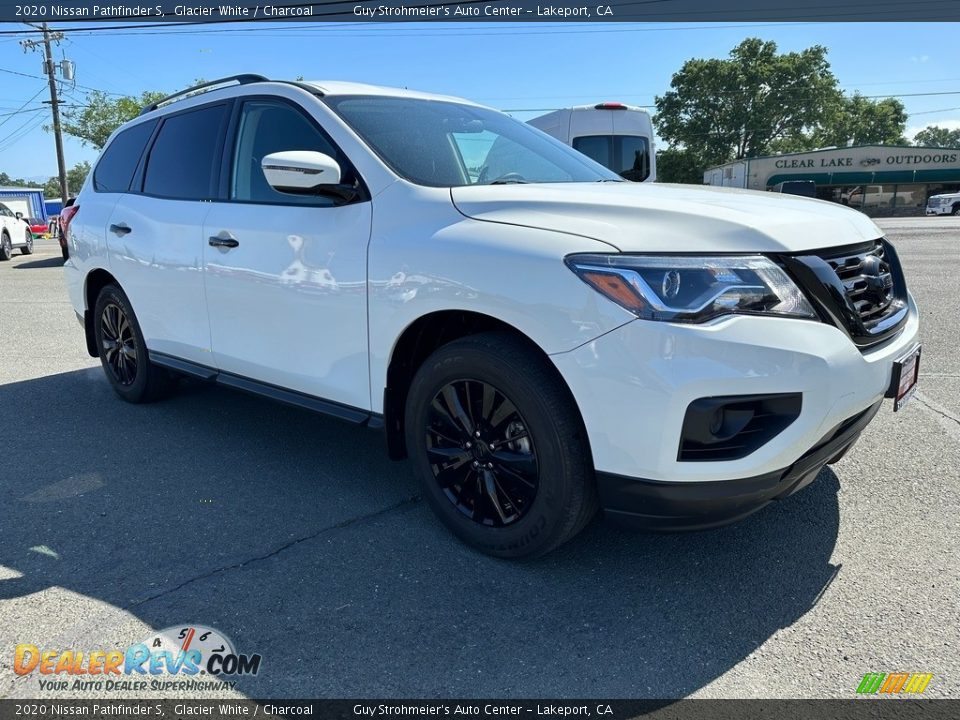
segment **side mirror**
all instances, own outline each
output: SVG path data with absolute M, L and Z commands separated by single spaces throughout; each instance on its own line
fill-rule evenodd
M 341 170 L 338 164 L 331 156 L 315 151 L 283 151 L 269 154 L 262 159 L 261 166 L 265 177 L 269 185 L 278 192 L 301 195 L 324 194 L 322 186 L 339 186 L 341 179 Z
M 19 211 L 15 213 L 15 217 L 18 219 L 22 219 L 23 217 L 23 216 L 22 212 L 19 212 Z

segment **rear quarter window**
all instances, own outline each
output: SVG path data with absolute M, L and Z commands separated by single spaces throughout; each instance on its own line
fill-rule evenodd
M 128 191 L 135 171 L 146 146 L 157 124 L 156 120 L 138 124 L 119 133 L 107 147 L 94 170 L 93 185 L 95 191 L 109 193 L 113 192 L 122 193 Z

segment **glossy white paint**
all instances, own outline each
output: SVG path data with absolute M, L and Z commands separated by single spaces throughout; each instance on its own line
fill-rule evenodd
M 370 396 L 367 355 L 366 250 L 370 232 L 371 202 L 336 207 L 270 206 L 250 203 L 212 203 L 203 228 L 203 249 L 208 313 L 215 368 L 353 406 L 369 409 Z M 235 248 L 213 248 L 205 241 L 209 236 L 232 237 L 239 243 Z
M 554 184 L 456 187 L 452 191 L 453 201 L 461 212 L 476 219 L 555 230 L 602 240 L 625 252 L 755 252 L 798 251 L 856 243 L 881 237 L 883 233 L 866 215 L 834 203 L 781 194 L 699 186 L 635 183 L 558 183 Z
M 705 481 L 752 477 L 788 467 L 833 427 L 882 398 L 891 380 L 891 363 L 917 342 L 918 313 L 911 297 L 909 318 L 900 335 L 863 355 L 837 328 L 815 321 L 766 317 L 732 316 L 702 325 L 674 325 L 636 320 L 573 351 L 550 356 L 577 399 L 589 436 L 597 470 L 661 481 Z M 782 433 L 743 459 L 723 462 L 677 462 L 680 432 L 687 405 L 697 398 L 722 395 L 803 392 L 801 416 Z
M 266 180 L 272 188 L 282 192 L 292 189 L 309 189 L 321 184 L 336 184 L 340 182 L 341 170 L 336 161 L 329 156 L 319 152 L 295 150 L 273 153 L 262 158 L 261 167 Z
M 519 330 L 550 356 L 572 390 L 585 419 L 597 469 L 620 474 L 669 480 L 713 480 L 754 475 L 787 466 L 834 424 L 871 404 L 888 386 L 892 359 L 915 340 L 918 325 L 915 305 L 905 329 L 886 345 L 862 355 L 843 333 L 821 322 L 738 316 L 695 327 L 641 321 L 582 282 L 562 263 L 566 254 L 582 252 L 739 252 L 799 251 L 876 239 L 883 234 L 868 218 L 847 208 L 797 197 L 711 188 L 624 183 L 477 186 L 449 189 L 418 186 L 396 176 L 323 102 L 304 89 L 277 82 L 216 90 L 175 103 L 177 110 L 223 98 L 266 94 L 295 101 L 323 126 L 364 178 L 372 200 L 336 208 L 217 202 L 188 202 L 92 192 L 88 181 L 78 200 L 80 210 L 71 227 L 71 258 L 66 265 L 72 303 L 80 313 L 86 309 L 83 286 L 92 269 L 109 269 L 127 290 L 151 348 L 258 380 L 380 413 L 388 366 L 398 339 L 413 323 L 431 313 L 458 310 L 487 314 Z M 744 460 L 718 463 L 675 463 L 682 412 L 692 399 L 708 395 L 804 391 L 802 417 L 777 438 Z M 385 94 L 448 99 L 400 90 L 320 81 L 313 84 L 331 94 Z M 236 238 L 236 248 L 216 248 L 207 244 L 209 236 Z M 133 228 L 124 238 L 112 236 L 107 226 L 122 222 Z

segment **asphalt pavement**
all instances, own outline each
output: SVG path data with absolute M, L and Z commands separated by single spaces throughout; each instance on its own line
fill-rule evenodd
M 118 400 L 84 348 L 83 333 L 68 302 L 56 244 L 41 240 L 34 255 L 0 263 L 0 538 L 0 697 L 123 697 L 123 693 L 40 689 L 37 672 L 20 678 L 12 672 L 15 645 L 87 651 L 125 648 L 162 628 L 200 624 L 222 630 L 241 652 L 262 655 L 261 671 L 214 695 L 256 697 L 851 697 L 865 672 L 933 672 L 926 696 L 960 698 L 960 314 L 960 218 L 881 220 L 899 252 L 922 313 L 924 345 L 919 393 L 896 415 L 888 401 L 848 456 L 795 496 L 731 527 L 696 534 L 660 535 L 625 531 L 598 520 L 572 542 L 536 562 L 504 562 L 472 552 L 446 532 L 420 499 L 410 466 L 386 460 L 381 434 L 217 387 L 189 385 L 168 401 L 135 407 Z

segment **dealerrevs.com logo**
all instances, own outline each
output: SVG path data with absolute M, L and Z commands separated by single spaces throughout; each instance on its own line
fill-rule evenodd
M 233 644 L 224 634 L 212 628 L 196 625 L 187 625 L 167 628 L 141 642 L 135 643 L 124 649 L 91 649 L 87 650 L 43 648 L 29 643 L 17 644 L 14 654 L 13 670 L 19 676 L 37 675 L 41 690 L 93 690 L 102 691 L 173 690 L 209 690 L 232 689 L 236 682 L 206 676 L 232 677 L 258 674 L 261 664 L 261 654 L 238 654 Z

